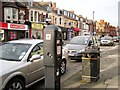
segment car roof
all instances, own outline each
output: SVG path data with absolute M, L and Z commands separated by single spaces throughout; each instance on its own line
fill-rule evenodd
M 74 36 L 76 37 L 72 37 L 75 38 L 91 38 L 93 36 Z
M 43 42 L 43 40 L 41 39 L 18 39 L 20 40 L 16 40 L 8 41 L 8 43 L 18 43 L 31 44 L 35 44 Z

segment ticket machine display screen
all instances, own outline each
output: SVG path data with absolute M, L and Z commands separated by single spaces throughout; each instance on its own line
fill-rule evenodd
M 57 55 L 61 54 L 61 46 L 57 46 Z
M 61 51 L 60 40 L 57 40 L 57 55 L 61 54 L 62 52 Z

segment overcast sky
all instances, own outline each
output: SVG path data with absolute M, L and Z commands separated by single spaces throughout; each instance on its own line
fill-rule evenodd
M 45 1 L 49 1 L 56 2 L 58 8 L 63 9 L 70 10 L 74 10 L 77 15 L 82 15 L 83 17 L 87 17 L 89 19 L 93 19 L 93 11 L 95 11 L 94 16 L 94 20 L 100 21 L 98 20 L 102 19 L 106 20 L 104 21 L 111 23 L 109 24 L 117 26 L 118 24 L 118 3 L 120 0 L 42 0 Z M 36 1 L 43 1 L 41 0 L 33 0 Z

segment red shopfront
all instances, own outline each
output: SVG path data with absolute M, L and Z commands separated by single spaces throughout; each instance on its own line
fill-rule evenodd
M 3 32 L 0 34 L 0 38 L 3 38 L 0 40 L 5 41 L 9 41 L 18 39 L 27 38 L 29 35 L 29 30 L 27 25 L 21 24 L 8 23 L 0 22 L 0 32 Z

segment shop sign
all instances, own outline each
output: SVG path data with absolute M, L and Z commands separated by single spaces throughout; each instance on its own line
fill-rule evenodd
M 8 29 L 17 30 L 28 30 L 28 26 L 27 25 L 19 24 L 8 23 Z
M 0 22 L 0 29 L 8 29 L 8 23 Z
M 44 28 L 43 25 L 44 24 L 40 24 L 32 23 L 32 29 L 42 30 Z

